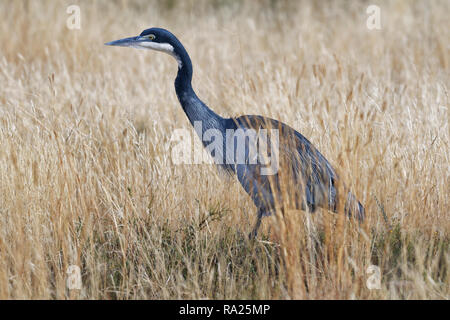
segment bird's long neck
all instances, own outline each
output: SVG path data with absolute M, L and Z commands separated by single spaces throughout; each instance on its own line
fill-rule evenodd
M 179 66 L 177 77 L 175 81 L 175 88 L 177 96 L 182 107 L 192 125 L 194 126 L 195 122 L 201 122 L 202 134 L 203 135 L 207 129 L 223 129 L 225 120 L 209 108 L 198 98 L 191 85 L 192 80 L 193 70 L 190 58 L 183 46 L 180 44 L 181 47 L 177 49 L 177 58 Z M 198 128 L 198 124 L 194 127 Z M 200 131 L 196 133 L 200 135 Z

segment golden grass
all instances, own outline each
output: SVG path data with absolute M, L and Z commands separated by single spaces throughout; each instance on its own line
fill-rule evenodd
M 0 2 L 0 248 L 0 299 L 168 299 L 183 298 L 256 299 L 449 299 L 449 250 L 450 210 L 449 195 L 449 73 L 450 6 L 448 1 L 211 1 L 76 1 L 81 9 L 81 30 L 66 29 L 67 8 L 73 1 L 14 1 Z M 104 42 L 135 34 L 152 25 L 167 28 L 177 35 L 190 53 L 194 66 L 194 87 L 201 98 L 221 115 L 259 114 L 279 119 L 303 133 L 324 154 L 366 207 L 367 219 L 361 227 L 341 216 L 321 211 L 313 215 L 297 212 L 265 219 L 258 241 L 250 242 L 246 237 L 254 222 L 256 209 L 236 180 L 223 178 L 212 165 L 172 165 L 170 137 L 174 129 L 191 127 L 179 105 L 173 87 L 177 66 L 171 57 L 159 53 L 103 46 Z M 381 6 L 382 30 L 366 29 L 366 7 L 372 3 Z M 82 273 L 82 290 L 69 290 L 66 285 L 68 266 L 79 265 Z M 367 289 L 368 267 L 373 264 L 381 268 L 381 290 Z M 389 221 L 383 219 L 382 206 Z

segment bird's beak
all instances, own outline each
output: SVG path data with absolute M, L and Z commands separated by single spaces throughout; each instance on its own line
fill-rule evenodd
M 114 46 L 130 47 L 137 48 L 142 48 L 140 45 L 140 44 L 143 40 L 143 38 L 139 36 L 135 37 L 131 37 L 118 40 L 105 43 L 105 45 Z

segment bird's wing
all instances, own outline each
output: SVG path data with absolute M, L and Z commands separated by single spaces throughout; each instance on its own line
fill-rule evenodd
M 238 128 L 258 130 L 263 129 L 271 130 L 275 129 L 278 134 L 278 142 L 277 146 L 279 166 L 278 172 L 275 177 L 265 176 L 261 176 L 261 167 L 248 165 L 246 171 L 247 179 L 255 182 L 259 187 L 259 192 L 264 193 L 273 194 L 275 190 L 281 190 L 282 181 L 292 184 L 287 188 L 293 188 L 302 194 L 299 198 L 304 198 L 309 207 L 313 210 L 318 206 L 330 208 L 335 205 L 336 192 L 335 183 L 337 176 L 331 165 L 321 153 L 302 135 L 287 125 L 276 120 L 260 116 L 247 115 L 236 118 L 234 120 Z M 271 146 L 275 146 L 274 139 L 269 137 Z

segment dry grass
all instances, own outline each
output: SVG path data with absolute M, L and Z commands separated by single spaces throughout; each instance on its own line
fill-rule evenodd
M 449 241 L 449 72 L 450 6 L 448 1 L 372 1 L 381 6 L 382 30 L 372 32 L 366 28 L 366 7 L 373 2 L 339 1 L 179 1 L 80 1 L 82 30 L 66 29 L 66 7 L 75 1 L 1 1 L 0 3 L 0 254 L 0 298 L 172 299 L 177 298 L 262 299 L 449 299 Z M 300 212 L 265 219 L 259 241 L 251 242 L 245 238 L 254 223 L 256 209 L 236 180 L 224 180 L 211 165 L 172 165 L 170 135 L 176 128 L 191 128 L 172 88 L 177 66 L 171 57 L 158 53 L 102 46 L 104 42 L 135 34 L 150 26 L 163 26 L 178 35 L 190 54 L 194 65 L 194 86 L 199 96 L 221 115 L 261 114 L 285 121 L 308 137 L 337 168 L 367 209 L 367 221 L 360 227 L 342 217 L 323 212 L 311 215 Z M 67 290 L 66 271 L 71 264 L 81 266 L 83 290 Z M 381 290 L 368 290 L 366 268 L 373 263 L 381 268 Z M 384 207 L 389 223 L 385 223 L 380 206 Z

